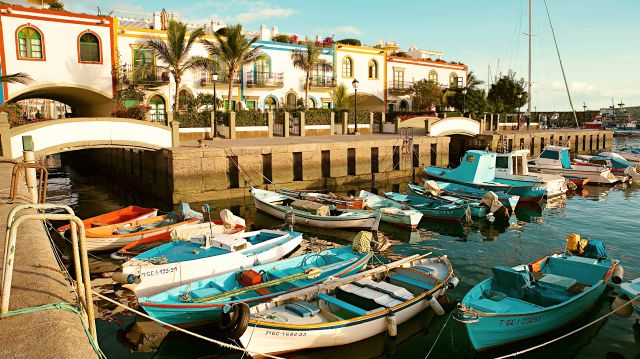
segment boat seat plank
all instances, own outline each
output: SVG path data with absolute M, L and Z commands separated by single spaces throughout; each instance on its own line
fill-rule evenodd
M 475 300 L 469 303 L 472 308 L 480 311 L 486 313 L 505 313 L 509 311 L 511 307 L 505 304 L 500 303 L 500 301 L 496 301 L 484 298 L 482 299 Z
M 406 276 L 400 275 L 392 275 L 388 277 L 391 279 L 391 280 L 410 285 L 424 290 L 428 290 L 433 289 L 434 285 L 429 283 L 423 282 Z
M 368 312 L 363 309 L 334 297 L 331 296 L 324 293 L 318 293 L 317 297 L 322 300 L 330 304 L 332 304 L 341 308 L 358 316 L 364 316 Z
M 414 295 L 405 288 L 398 286 L 385 282 L 377 282 L 373 280 L 369 279 L 364 279 L 354 282 L 357 285 L 375 290 L 391 295 L 391 296 L 400 300 L 409 300 L 414 298 Z
M 346 284 L 338 288 L 346 292 L 362 298 L 371 300 L 378 304 L 388 308 L 390 308 L 403 302 L 396 299 L 388 294 L 368 288 L 355 285 L 351 284 Z
M 285 305 L 285 309 L 301 317 L 308 317 L 316 315 L 320 312 L 319 308 L 310 303 L 300 301 L 296 301 Z
M 568 292 L 576 295 L 581 293 L 591 287 L 589 286 L 591 285 L 580 283 L 575 283 L 575 284 L 567 289 Z
M 553 274 L 547 274 L 537 281 L 542 286 L 557 289 L 563 290 L 567 290 L 578 282 L 576 279 L 565 277 Z

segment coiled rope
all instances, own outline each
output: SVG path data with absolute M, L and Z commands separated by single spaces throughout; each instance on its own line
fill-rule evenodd
M 276 359 L 283 359 L 282 357 L 274 356 L 269 354 L 254 352 L 236 345 L 231 344 L 220 341 L 198 334 L 162 321 L 152 317 L 144 313 L 109 298 L 97 292 L 92 291 L 94 295 L 100 298 L 118 306 L 125 308 L 129 311 L 167 327 L 198 338 L 220 346 L 227 349 L 232 349 L 242 351 L 243 353 L 247 353 L 258 356 Z

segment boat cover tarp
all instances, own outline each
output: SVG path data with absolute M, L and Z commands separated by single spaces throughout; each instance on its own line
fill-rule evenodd
M 121 234 L 134 233 L 167 226 L 183 221 L 195 218 L 202 220 L 204 215 L 191 209 L 188 203 L 179 203 L 177 211 L 169 212 L 164 219 L 160 221 L 134 227 L 121 227 L 114 231 L 114 234 Z
M 290 203 L 291 208 L 317 215 L 329 215 L 329 207 L 323 204 L 306 200 L 296 200 Z
M 590 240 L 585 247 L 582 256 L 595 259 L 604 259 L 608 257 L 607 254 L 604 243 L 598 240 Z
M 500 266 L 492 267 L 493 276 L 492 285 L 492 289 L 506 294 L 507 296 L 515 298 L 521 298 L 524 296 L 525 288 L 529 287 L 530 281 L 529 274 L 526 272 L 520 272 L 508 267 Z

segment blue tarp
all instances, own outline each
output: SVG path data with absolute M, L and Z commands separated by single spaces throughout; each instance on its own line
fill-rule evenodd
M 586 246 L 585 245 L 583 256 L 588 258 L 599 259 L 604 259 L 608 257 L 605 247 L 604 242 L 597 240 L 590 240 Z
M 561 149 L 561 159 L 562 167 L 566 169 L 570 169 L 572 168 L 569 156 L 569 153 L 567 149 L 563 149 L 562 151 Z

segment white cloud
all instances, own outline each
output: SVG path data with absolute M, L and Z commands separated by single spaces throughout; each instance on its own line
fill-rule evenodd
M 347 34 L 358 35 L 362 34 L 362 31 L 359 29 L 355 27 L 351 26 L 340 26 L 334 29 L 335 34 L 336 33 L 342 33 Z
M 296 10 L 288 8 L 283 8 L 266 6 L 262 6 L 248 12 L 243 12 L 229 18 L 228 21 L 232 23 L 241 23 L 241 24 L 254 22 L 259 20 L 263 20 L 273 18 L 279 18 L 288 17 L 296 13 Z

